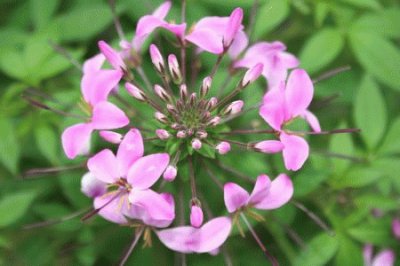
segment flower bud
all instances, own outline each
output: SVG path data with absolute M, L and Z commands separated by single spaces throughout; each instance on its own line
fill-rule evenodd
M 154 115 L 157 120 L 162 123 L 168 123 L 168 119 L 165 115 L 160 112 L 156 111 Z
M 171 100 L 171 99 L 170 95 L 166 92 L 164 88 L 157 84 L 155 85 L 154 86 L 154 90 L 157 96 L 164 101 L 166 101 L 170 102 Z
M 118 133 L 111 131 L 100 131 L 99 133 L 100 137 L 101 137 L 108 142 L 116 144 L 119 144 L 122 140 L 122 135 Z
M 92 173 L 88 172 L 82 177 L 81 184 L 81 191 L 87 196 L 92 198 L 100 196 L 106 193 L 107 191 L 107 185 L 103 182 L 97 179 Z
M 394 235 L 396 239 L 400 240 L 400 220 L 399 218 L 395 218 L 392 222 L 392 230 Z
M 158 72 L 163 73 L 165 68 L 164 61 L 164 60 L 159 50 L 156 45 L 152 44 L 150 46 L 150 54 L 152 62 L 156 68 Z
M 192 93 L 190 96 L 189 101 L 190 106 L 194 106 L 195 102 L 196 104 L 197 97 L 196 93 Z
M 219 100 L 215 97 L 211 97 L 213 98 L 209 98 L 211 99 L 209 100 L 206 108 L 209 110 L 213 108 L 213 107 L 217 105 L 218 101 Z
M 223 141 L 221 142 L 216 146 L 216 150 L 217 150 L 219 154 L 223 155 L 227 153 L 231 150 L 231 146 L 230 143 L 226 142 L 227 141 Z
M 200 93 L 201 98 L 205 97 L 208 93 L 210 89 L 212 82 L 212 78 L 208 76 L 209 77 L 204 78 L 202 84 L 201 88 Z
M 262 74 L 263 68 L 264 67 L 262 63 L 258 63 L 247 71 L 244 76 L 241 83 L 242 87 L 246 87 L 257 79 L 258 79 L 261 74 Z
M 191 143 L 193 149 L 197 150 L 201 149 L 202 145 L 202 143 L 199 139 L 195 138 L 194 138 Z
M 185 138 L 187 135 L 186 131 L 182 130 L 180 130 L 181 131 L 178 131 L 176 136 L 178 137 L 176 138 Z
M 171 136 L 169 132 L 163 129 L 157 129 L 156 131 L 156 135 L 162 140 L 166 140 Z
M 181 126 L 177 123 L 173 123 L 171 126 L 172 129 L 177 130 L 181 128 Z
M 178 84 L 182 81 L 182 77 L 178 61 L 175 55 L 174 54 L 170 54 L 168 57 L 168 59 L 169 71 L 173 80 L 176 84 Z
M 193 205 L 191 206 L 190 221 L 191 225 L 196 228 L 200 227 L 202 225 L 204 217 L 202 209 L 198 206 L 197 205 Z
M 223 44 L 225 49 L 229 47 L 232 43 L 235 37 L 241 26 L 243 18 L 243 10 L 240 8 L 236 8 L 231 14 L 229 18 L 228 24 L 224 33 L 223 40 Z
M 125 82 L 125 87 L 129 94 L 133 96 L 135 98 L 140 101 L 146 101 L 146 97 L 143 91 L 132 84 L 127 82 L 126 84 Z
M 213 118 L 208 122 L 208 125 L 215 126 L 219 124 L 221 120 L 221 118 L 217 116 Z
M 244 102 L 240 100 L 232 102 L 229 106 L 226 107 L 224 111 L 222 111 L 222 114 L 227 115 L 234 115 L 241 112 L 242 108 L 243 108 Z
M 176 178 L 177 174 L 177 168 L 171 165 L 169 165 L 166 169 L 163 175 L 163 178 L 167 181 L 171 182 L 172 181 Z
M 187 87 L 186 84 L 182 84 L 180 87 L 180 97 L 184 103 L 185 102 L 186 102 L 188 95 Z
M 200 139 L 204 139 L 207 138 L 208 134 L 206 131 L 202 130 L 198 130 L 196 133 L 196 136 L 200 138 Z

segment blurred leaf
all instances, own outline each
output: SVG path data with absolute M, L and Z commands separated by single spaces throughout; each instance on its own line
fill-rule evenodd
M 336 258 L 335 263 L 337 266 L 350 265 L 363 265 L 363 261 L 362 252 L 360 248 L 350 239 L 344 236 L 340 235 L 338 235 L 339 243 L 339 249 Z
M 386 105 L 378 86 L 370 76 L 366 76 L 361 83 L 360 87 L 355 99 L 354 116 L 356 126 L 361 129 L 361 135 L 370 150 L 375 147 L 381 139 L 385 131 L 387 122 L 387 116 Z
M 331 136 L 331 138 L 329 146 L 329 151 L 335 154 L 339 154 L 343 155 L 352 156 L 354 155 L 354 147 L 352 139 L 351 134 L 335 134 Z M 340 174 L 352 163 L 348 160 L 332 157 L 331 159 L 334 165 L 335 173 Z M 347 125 L 342 123 L 337 127 L 340 128 L 347 128 Z
M 315 24 L 318 26 L 316 27 L 321 27 L 329 12 L 329 4 L 326 2 L 317 2 L 315 8 Z
M 22 52 L 21 52 L 16 49 L 10 49 L 5 54 L 4 52 L 0 58 L 0 68 L 4 73 L 13 78 L 20 80 L 24 80 L 25 78 L 28 74 L 28 67 L 26 66 L 24 58 Z
M 374 168 L 370 167 L 360 166 L 362 167 L 355 167 L 350 170 L 347 174 L 337 176 L 334 180 L 333 187 L 340 189 L 349 187 L 350 188 L 356 188 L 366 186 L 372 183 L 384 175 L 382 172 Z
M 66 41 L 83 41 L 91 38 L 105 29 L 112 21 L 112 16 L 110 8 L 105 4 L 99 4 L 101 3 L 74 9 L 60 16 L 55 20 L 55 24 L 59 29 L 60 32 L 62 32 L 60 39 Z
M 257 11 L 255 24 L 254 29 L 254 34 L 256 39 L 261 37 L 275 28 L 286 19 L 289 14 L 290 9 L 289 4 L 287 0 L 269 0 L 264 3 Z
M 342 0 L 340 1 L 351 5 L 352 5 L 356 7 L 372 9 L 379 9 L 381 6 L 378 0 Z
M 54 14 L 60 2 L 60 0 L 50 0 L 52 1 L 44 0 L 30 0 L 30 10 L 32 15 L 32 19 L 35 25 L 36 30 L 37 29 L 41 28 L 46 25 Z
M 58 160 L 59 154 L 58 148 L 60 145 L 59 141 L 60 143 L 59 137 L 56 133 L 54 129 L 43 123 L 40 123 L 35 129 L 35 137 L 36 143 L 40 151 L 48 160 L 54 164 L 58 164 L 59 160 L 59 158 Z
M 344 44 L 343 38 L 341 34 L 338 30 L 325 28 L 315 34 L 307 41 L 300 54 L 300 58 L 301 66 L 307 70 L 311 73 L 313 73 L 321 69 L 330 63 L 335 59 L 342 49 Z
M 205 0 L 188 0 L 188 5 L 190 5 L 190 2 L 193 1 L 198 1 L 203 3 L 203 5 L 216 6 L 223 8 L 228 8 L 232 9 L 239 6 L 244 8 L 249 7 L 250 7 L 253 5 L 253 1 L 245 0 L 235 0 L 225 1 Z
M 316 266 L 325 265 L 335 254 L 338 248 L 338 241 L 337 237 L 330 236 L 325 233 L 321 233 L 315 237 L 308 243 L 306 248 L 301 252 L 296 261 L 293 265 L 300 266 L 311 266 L 309 265 Z
M 400 200 L 398 200 L 391 198 L 379 195 L 371 194 L 365 194 L 354 199 L 354 203 L 356 204 L 358 208 L 363 209 L 369 209 L 378 208 L 383 211 L 387 211 L 394 210 L 398 209 L 399 203 L 400 205 Z
M 20 150 L 19 143 L 16 137 L 16 131 L 13 126 L 10 120 L 4 117 L 0 117 L 0 160 L 5 167 L 13 174 L 17 174 L 18 170 L 18 163 L 20 154 Z
M 371 74 L 388 86 L 392 87 L 393 89 L 400 90 L 400 77 L 399 73 L 400 65 L 400 50 L 390 42 L 377 34 L 368 32 L 361 32 L 354 28 L 350 33 L 350 42 L 356 57 L 362 66 Z
M 207 144 L 203 144 L 201 148 L 201 149 L 195 151 L 197 152 L 204 156 L 208 158 L 214 159 L 216 153 L 215 148 Z
M 379 148 L 379 152 L 383 154 L 400 153 L 400 117 L 399 117 L 393 122 L 392 122 L 387 134 L 386 135 L 382 144 Z
M 379 245 L 387 245 L 390 241 L 391 237 L 390 224 L 391 223 L 383 220 L 381 221 L 377 220 L 369 223 L 365 222 L 365 221 L 355 227 L 348 229 L 348 234 L 352 236 L 355 239 L 363 243 L 369 243 Z
M 29 206 L 33 201 L 36 197 L 37 193 L 33 191 L 21 191 L 11 194 L 11 193 L 6 195 L 0 199 L 0 213 L 2 214 L 0 217 L 0 227 L 4 227 L 10 225 L 14 223 L 25 214 Z
M 303 197 L 315 190 L 329 177 L 329 173 L 328 171 L 322 172 L 324 171 L 309 170 L 309 168 L 306 168 L 300 172 L 295 178 L 293 178 L 294 187 L 296 188 L 294 191 L 295 197 Z

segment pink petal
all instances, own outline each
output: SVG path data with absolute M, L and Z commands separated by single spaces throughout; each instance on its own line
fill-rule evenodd
M 150 189 L 142 190 L 132 189 L 129 195 L 129 200 L 131 204 L 130 208 L 135 209 L 134 211 L 137 218 L 142 220 L 145 224 L 161 228 L 169 226 L 175 218 L 175 208 L 172 198 L 172 203 L 165 199 L 166 195 L 159 194 Z
M 154 30 L 164 24 L 166 22 L 162 19 L 151 15 L 147 15 L 145 16 L 144 16 L 140 19 L 139 20 L 137 24 L 135 36 L 133 40 L 133 45 L 136 50 L 139 51 L 145 40 Z
M 392 227 L 393 235 L 394 235 L 396 239 L 400 240 L 400 219 L 398 218 L 394 218 L 396 219 L 393 219 L 392 223 Z
M 94 72 L 88 72 L 84 74 L 81 83 L 81 90 L 84 98 L 86 102 L 87 102 L 93 106 L 102 101 L 107 100 L 109 93 L 117 86 L 123 75 L 123 72 L 120 70 L 98 70 Z
M 87 165 L 90 172 L 98 179 L 106 183 L 111 184 L 119 180 L 120 176 L 118 170 L 116 158 L 110 149 L 105 149 L 96 154 L 88 160 Z
M 97 179 L 92 173 L 88 172 L 82 177 L 81 184 L 81 191 L 87 196 L 91 198 L 97 197 L 102 195 L 106 193 L 107 189 L 107 184 Z
M 372 260 L 373 250 L 373 246 L 369 244 L 368 244 L 364 246 L 363 253 L 363 257 L 365 266 L 371 266 Z
M 122 140 L 122 135 L 118 133 L 111 131 L 100 131 L 99 133 L 100 137 L 101 137 L 106 141 L 115 144 L 119 144 Z
M 124 137 L 118 149 L 117 154 L 117 158 L 119 165 L 119 171 L 120 175 L 125 177 L 127 174 L 129 169 L 136 160 L 143 156 L 144 152 L 144 148 L 143 141 L 140 131 L 137 129 L 131 129 Z
M 263 104 L 260 109 L 259 113 L 262 118 L 274 129 L 280 131 L 283 125 L 286 121 L 287 116 L 286 113 L 287 113 L 286 106 L 284 88 L 284 83 L 280 83 L 279 86 L 271 90 L 266 93 L 263 99 Z
M 200 253 L 210 252 L 218 248 L 225 242 L 229 235 L 231 231 L 232 226 L 232 222 L 230 218 L 226 217 L 219 217 L 211 220 L 202 226 L 193 238 L 198 239 L 198 243 L 195 247 L 193 251 Z
M 243 10 L 240 8 L 236 8 L 231 14 L 229 18 L 227 26 L 226 26 L 223 38 L 224 46 L 226 47 L 230 46 L 241 26 L 243 18 Z
M 178 38 L 183 39 L 186 29 L 186 23 L 178 24 L 164 23 L 161 27 L 175 34 Z
M 246 34 L 243 30 L 240 30 L 236 35 L 228 51 L 228 53 L 230 56 L 230 57 L 234 59 L 238 57 L 243 50 L 247 47 L 249 42 L 248 38 Z M 255 65 L 257 64 L 253 64 L 253 66 Z
M 246 205 L 248 201 L 250 196 L 249 196 L 248 192 L 238 185 L 234 183 L 230 182 L 224 185 L 224 199 L 226 207 L 229 213 L 231 213 Z
M 186 35 L 186 40 L 196 45 L 202 49 L 211 53 L 216 54 L 221 54 L 223 51 L 222 36 L 218 36 L 215 32 L 209 29 L 195 29 L 192 33 L 187 36 Z
M 388 249 L 382 251 L 376 255 L 372 262 L 372 266 L 393 266 L 394 264 L 395 259 L 395 255 L 393 251 Z
M 265 140 L 267 141 L 262 141 L 255 144 L 255 148 L 259 150 L 264 153 L 277 153 L 283 150 L 284 146 L 280 141 L 274 140 Z
M 313 130 L 313 131 L 318 133 L 321 132 L 321 127 L 319 123 L 318 119 L 314 114 L 307 110 L 303 113 L 302 117 L 306 120 Z
M 190 218 L 190 222 L 192 226 L 198 228 L 202 225 L 204 216 L 203 213 L 202 209 L 198 206 L 194 205 L 191 207 Z
M 120 191 L 114 191 L 95 198 L 94 203 L 94 208 L 99 210 L 98 214 L 107 220 L 115 223 L 122 224 L 128 223 L 126 217 L 125 219 L 126 208 L 128 208 L 128 194 L 122 192 L 122 194 L 118 196 L 118 193 L 121 193 Z
M 177 227 L 156 232 L 161 242 L 167 247 L 172 250 L 177 251 L 183 253 L 192 253 L 196 243 L 196 239 L 194 239 L 194 233 L 200 230 L 190 226 L 183 226 L 181 227 Z
M 66 155 L 69 159 L 74 159 L 78 155 L 85 154 L 89 151 L 92 128 L 91 124 L 83 123 L 77 124 L 66 128 L 62 134 L 62 144 L 64 151 Z
M 95 72 L 101 69 L 102 65 L 104 64 L 105 58 L 103 54 L 98 54 L 85 61 L 83 65 L 83 74 Z
M 283 155 L 285 166 L 288 170 L 296 171 L 300 169 L 308 157 L 309 153 L 309 147 L 307 142 L 302 138 L 298 136 L 293 135 L 289 135 L 282 133 L 280 137 L 281 142 L 284 144 Z
M 111 103 L 103 101 L 95 105 L 93 110 L 92 121 L 93 128 L 100 130 L 104 130 L 121 128 L 129 124 L 129 120 L 123 111 Z
M 126 69 L 126 67 L 121 55 L 105 42 L 103 41 L 99 41 L 98 44 L 100 50 L 107 60 L 112 66 L 115 70 L 121 70 Z
M 284 174 L 280 174 L 277 178 L 272 181 L 270 186 L 269 193 L 260 201 L 253 205 L 255 208 L 264 210 L 275 209 L 280 207 L 288 202 L 291 198 L 293 194 L 293 186 L 292 182 L 288 176 Z
M 253 205 L 263 201 L 268 195 L 270 192 L 271 185 L 271 181 L 267 175 L 260 175 L 258 177 L 253 190 L 250 196 L 248 204 L 252 204 Z
M 308 107 L 312 100 L 313 96 L 313 90 L 314 90 L 312 81 L 308 75 L 305 70 L 297 69 L 292 71 L 288 79 L 286 87 L 286 97 L 288 112 L 291 117 L 295 117 L 304 113 Z
M 164 19 L 167 15 L 170 9 L 172 4 L 171 1 L 166 1 L 160 5 L 152 14 L 152 16 L 162 19 Z
M 166 153 L 159 153 L 157 154 L 153 154 L 145 156 L 141 158 L 134 162 L 128 173 L 128 182 L 134 187 L 140 189 L 146 189 L 150 187 L 159 179 L 169 163 L 169 155 Z

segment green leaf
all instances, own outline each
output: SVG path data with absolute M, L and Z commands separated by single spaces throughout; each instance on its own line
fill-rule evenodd
M 50 1 L 46 0 L 30 0 L 30 8 L 32 17 L 32 21 L 34 22 L 36 29 L 42 28 L 44 26 L 49 22 L 51 18 L 54 14 L 60 2 L 60 0 L 54 0 Z
M 355 99 L 354 116 L 356 126 L 361 129 L 361 136 L 369 148 L 372 149 L 378 144 L 384 134 L 387 122 L 387 116 L 386 105 L 380 90 L 378 86 L 370 76 L 366 76 L 362 81 Z
M 29 205 L 33 202 L 37 194 L 35 191 L 22 191 L 12 194 L 8 194 L 1 199 L 0 200 L 0 214 L 1 212 L 0 221 L 0 227 L 4 227 L 10 225 L 14 223 L 23 216 L 28 209 Z
M 28 69 L 26 65 L 25 66 L 25 61 L 22 52 L 16 49 L 11 49 L 6 52 L 2 53 L 2 55 L 0 58 L 0 69 L 7 75 L 13 78 L 20 80 L 24 80 L 25 78 L 28 74 Z
M 356 7 L 362 8 L 373 9 L 378 9 L 382 6 L 381 5 L 378 0 L 342 0 L 340 1 L 351 5 L 352 5 Z
M 355 205 L 360 209 L 369 209 L 378 208 L 383 211 L 387 211 L 394 210 L 398 209 L 399 203 L 400 205 L 400 200 L 398 200 L 380 195 L 372 194 L 365 194 L 365 195 L 355 198 L 354 201 Z
M 314 20 L 315 18 L 315 24 L 319 27 L 321 27 L 329 12 L 329 4 L 325 2 L 317 2 L 315 8 L 315 15 Z
M 55 25 L 58 27 L 60 32 L 62 32 L 60 39 L 66 41 L 83 41 L 89 39 L 104 30 L 112 21 L 112 14 L 110 9 L 107 5 L 103 4 L 94 4 L 96 5 L 85 6 L 75 9 L 58 17 L 55 21 Z
M 325 28 L 315 34 L 307 41 L 300 54 L 300 58 L 301 66 L 307 70 L 311 73 L 313 73 L 321 69 L 326 66 L 334 60 L 342 50 L 344 44 L 343 37 L 339 31 L 335 29 L 331 29 Z
M 255 38 L 259 38 L 272 30 L 285 20 L 289 14 L 290 9 L 289 4 L 287 0 L 270 0 L 264 2 L 266 3 L 262 5 L 257 12 L 256 22 L 254 28 L 254 34 Z M 221 1 L 224 2 L 226 1 Z
M 362 252 L 360 248 L 353 241 L 347 237 L 346 236 L 338 235 L 339 243 L 339 247 L 337 255 L 335 259 L 335 263 L 337 266 L 350 265 L 363 265 L 363 261 Z
M 200 154 L 208 158 L 214 159 L 215 157 L 215 148 L 211 147 L 210 145 L 204 144 L 203 144 L 201 148 L 202 149 L 196 150 L 199 154 Z
M 335 134 L 331 136 L 331 138 L 329 146 L 329 151 L 335 154 L 345 155 L 350 156 L 354 156 L 354 147 L 352 139 L 351 134 Z M 349 160 L 345 160 L 341 158 L 338 158 L 332 157 L 331 160 L 333 162 L 335 171 L 337 174 L 341 173 L 349 166 L 351 162 Z M 347 128 L 347 124 L 343 123 L 338 126 L 338 128 Z
M 56 134 L 54 129 L 45 124 L 41 124 L 35 128 L 35 137 L 36 143 L 40 151 L 48 160 L 54 164 L 57 164 L 59 161 L 58 156 L 59 158 L 59 152 L 58 148 L 60 145 L 60 139 L 58 135 Z
M 350 188 L 354 188 L 366 186 L 374 182 L 383 176 L 383 174 L 381 171 L 371 167 L 369 167 L 362 166 L 357 168 L 352 168 L 350 172 L 345 175 L 341 175 L 337 177 L 332 181 L 335 183 L 331 184 L 336 188 L 340 189 L 349 187 Z
M 369 243 L 379 245 L 385 245 L 389 244 L 390 240 L 392 239 L 391 234 L 390 225 L 390 221 L 378 220 L 379 221 L 368 222 L 370 223 L 365 222 L 365 221 L 355 227 L 348 229 L 348 234 L 350 235 L 355 239 L 364 243 Z
M 315 237 L 308 243 L 304 251 L 300 253 L 294 265 L 299 266 L 310 266 L 310 265 L 314 266 L 325 265 L 335 254 L 338 248 L 338 241 L 337 237 L 330 236 L 325 233 L 321 233 Z
M 20 152 L 19 142 L 17 140 L 15 133 L 16 132 L 10 120 L 0 117 L 0 161 L 12 174 L 17 174 L 18 164 Z
M 385 154 L 400 153 L 400 117 L 399 117 L 393 122 L 392 122 L 387 134 L 386 135 L 382 144 L 379 148 L 379 152 L 382 154 Z
M 400 77 L 399 73 L 400 65 L 400 50 L 389 41 L 374 33 L 366 32 L 361 32 L 354 28 L 350 33 L 350 42 L 355 55 L 357 59 L 366 70 L 380 81 L 393 89 L 400 90 Z

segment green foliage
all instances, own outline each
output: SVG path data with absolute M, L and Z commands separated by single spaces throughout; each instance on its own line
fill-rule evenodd
M 0 227 L 3 227 L 11 225 L 16 222 L 24 215 L 35 198 L 37 194 L 35 191 L 21 191 L 17 192 L 11 193 L 6 196 L 3 196 L 0 200 L 0 213 L 2 213 L 0 220 Z

